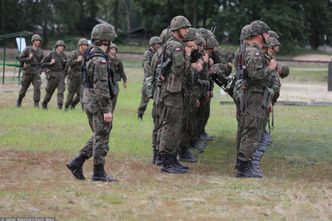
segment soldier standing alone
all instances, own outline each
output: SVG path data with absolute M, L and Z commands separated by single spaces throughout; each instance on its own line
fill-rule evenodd
M 41 42 L 41 38 L 38 34 L 34 34 L 31 39 L 32 45 L 25 48 L 23 52 L 18 56 L 18 60 L 23 64 L 23 78 L 21 82 L 21 87 L 17 101 L 16 106 L 19 108 L 26 93 L 31 83 L 34 87 L 34 93 L 33 98 L 35 107 L 39 107 L 40 95 L 41 80 L 40 76 L 42 69 L 40 63 L 43 57 L 43 51 L 39 47 Z

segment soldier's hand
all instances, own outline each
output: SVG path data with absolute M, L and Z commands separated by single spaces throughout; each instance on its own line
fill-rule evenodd
M 33 56 L 33 53 L 30 53 L 29 56 L 29 58 L 27 59 L 31 60 Z
M 185 46 L 185 52 L 186 56 L 190 56 L 193 49 L 192 46 Z
M 55 63 L 55 59 L 53 57 L 51 61 L 50 60 L 50 65 L 54 64 Z
M 210 63 L 209 62 L 209 55 L 206 53 L 205 53 L 202 58 L 203 58 L 203 62 L 206 64 Z
M 195 104 L 196 108 L 199 108 L 200 107 L 200 103 L 199 99 L 197 99 Z
M 271 70 L 275 70 L 277 66 L 278 63 L 277 62 L 275 59 L 271 59 L 268 65 L 268 68 Z
M 77 57 L 76 61 L 79 62 L 83 60 L 83 57 L 81 55 Z
M 272 103 L 270 103 L 267 111 L 270 113 L 272 112 L 273 108 L 273 107 Z
M 209 58 L 209 66 L 212 66 L 214 64 L 214 60 L 211 58 Z
M 126 90 L 127 86 L 127 83 L 123 83 L 123 86 Z
M 110 112 L 108 113 L 104 113 L 104 121 L 107 123 L 111 123 L 112 121 L 112 113 Z

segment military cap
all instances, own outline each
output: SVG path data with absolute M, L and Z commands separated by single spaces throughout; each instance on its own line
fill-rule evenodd
M 80 40 L 79 38 L 78 45 L 78 46 L 83 45 L 89 45 L 88 40 L 85 38 L 81 38 Z
M 251 26 L 248 24 L 246 25 L 242 28 L 240 36 L 240 40 L 245 40 L 250 38 L 250 34 Z
M 181 15 L 175 17 L 171 20 L 170 25 L 170 30 L 172 31 L 176 31 L 182 28 L 188 28 L 192 26 L 188 19 L 185 17 Z
M 279 35 L 274 31 L 273 30 L 269 30 L 268 32 L 269 36 L 275 38 L 275 39 L 279 39 Z
M 103 40 L 112 42 L 110 41 L 113 41 L 117 36 L 117 35 L 113 26 L 105 24 L 96 24 L 92 30 L 91 35 L 91 39 L 94 40 L 98 40 L 102 41 Z
M 270 48 L 276 47 L 281 45 L 281 44 L 276 38 L 270 37 L 269 37 L 266 42 L 267 47 Z
M 151 37 L 149 41 L 149 45 L 151 46 L 155 44 L 161 44 L 161 40 L 160 37 L 156 36 L 152 36 L 154 37 Z
M 269 31 L 270 29 L 268 25 L 264 22 L 260 20 L 256 20 L 254 21 L 249 25 L 251 26 L 250 31 L 250 37 L 262 34 Z
M 117 53 L 118 52 L 118 48 L 116 44 L 112 43 L 110 46 L 110 50 L 112 48 L 116 49 Z
M 34 34 L 33 36 L 32 34 L 31 41 L 32 42 L 36 40 L 42 41 L 40 40 L 42 40 L 40 35 L 38 34 Z
M 206 40 L 211 37 L 215 38 L 214 34 L 209 30 L 204 28 L 200 28 L 196 30 L 198 31 L 197 32 Z
M 219 46 L 219 44 L 217 40 L 213 37 L 209 37 L 211 38 L 207 39 L 206 44 L 206 48 L 209 49 L 214 48 Z
M 66 47 L 64 41 L 62 40 L 58 40 L 57 42 L 56 40 L 55 47 L 56 49 L 59 45 L 60 46 Z

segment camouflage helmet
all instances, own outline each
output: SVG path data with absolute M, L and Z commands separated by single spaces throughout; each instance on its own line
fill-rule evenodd
M 270 29 L 268 25 L 264 22 L 260 20 L 256 20 L 254 21 L 249 25 L 251 26 L 250 33 L 250 37 L 263 34 L 264 33 L 269 31 Z
M 206 43 L 206 47 L 207 49 L 211 49 L 219 46 L 219 42 L 213 37 L 209 37 L 211 38 L 207 39 Z
M 198 32 L 196 29 L 196 33 L 194 41 L 196 45 L 203 46 L 205 47 L 206 41 Z
M 78 46 L 85 45 L 89 45 L 88 40 L 85 38 L 81 38 L 80 40 L 79 38 L 78 45 Z
M 110 41 L 113 41 L 117 36 L 117 35 L 113 26 L 105 24 L 96 24 L 92 30 L 91 35 L 91 39 L 94 40 L 98 40 L 102 41 L 103 40 L 112 42 Z
M 197 32 L 206 40 L 210 38 L 211 37 L 215 38 L 214 34 L 209 30 L 204 28 L 201 28 L 197 29 Z
M 288 76 L 290 72 L 289 67 L 287 65 L 283 64 L 282 63 L 279 67 L 279 74 L 281 78 L 284 78 Z
M 188 33 L 183 41 L 194 41 L 196 36 L 196 32 L 194 28 L 189 28 L 189 29 Z
M 42 41 L 40 40 L 42 40 L 40 35 L 38 34 L 34 34 L 33 36 L 32 34 L 31 41 L 32 42 L 36 40 Z
M 270 37 L 269 37 L 266 42 L 267 47 L 270 48 L 276 47 L 281 45 L 281 44 L 276 38 Z
M 240 36 L 240 40 L 244 40 L 249 39 L 250 35 L 250 32 L 251 28 L 250 24 L 245 25 L 243 28 L 242 28 Z
M 279 35 L 274 31 L 272 30 L 270 30 L 268 31 L 269 37 L 272 37 L 276 39 L 279 39 Z
M 168 28 L 166 28 L 161 32 L 160 37 L 162 45 L 163 43 L 164 45 L 171 36 L 171 33 Z
M 155 44 L 161 44 L 161 40 L 160 37 L 156 36 L 152 36 L 154 37 L 151 37 L 149 41 L 149 45 L 151 46 Z
M 110 45 L 110 49 L 112 49 L 112 48 L 116 49 L 117 53 L 118 52 L 118 48 L 116 44 L 113 43 Z
M 56 40 L 55 47 L 56 48 L 59 46 L 63 46 L 65 48 L 66 47 L 64 41 L 62 40 L 58 40 L 57 42 Z
M 182 28 L 187 28 L 191 27 L 191 24 L 187 18 L 181 15 L 179 16 L 177 16 L 172 19 L 170 23 L 170 30 L 172 31 L 176 31 Z

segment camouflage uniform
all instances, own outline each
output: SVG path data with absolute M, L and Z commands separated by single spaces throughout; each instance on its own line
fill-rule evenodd
M 51 98 L 56 88 L 57 88 L 58 93 L 57 94 L 57 100 L 58 108 L 61 109 L 63 104 L 65 87 L 65 68 L 67 60 L 67 58 L 64 52 L 63 51 L 60 55 L 55 50 L 51 52 L 42 60 L 42 66 L 43 68 L 47 68 L 46 73 L 47 84 L 45 89 L 46 93 L 42 103 L 42 107 L 47 110 L 47 105 Z M 60 41 L 57 41 L 55 49 L 60 46 L 65 46 L 63 40 L 58 40 Z M 54 64 L 50 64 L 50 63 L 52 59 L 56 59 Z
M 23 63 L 23 76 L 21 82 L 21 89 L 20 89 L 18 98 L 17 103 L 17 107 L 20 107 L 23 99 L 31 83 L 34 87 L 34 93 L 33 98 L 35 107 L 39 107 L 41 80 L 40 75 L 42 71 L 41 65 L 40 64 L 42 60 L 43 56 L 43 51 L 39 48 L 35 49 L 31 46 L 27 46 L 23 51 L 18 57 L 19 62 Z M 36 34 L 32 36 L 31 41 L 32 42 L 36 40 L 41 40 L 40 36 Z M 31 54 L 33 55 L 30 59 L 29 56 Z
M 71 55 L 68 60 L 67 63 L 66 67 L 67 71 L 67 88 L 68 92 L 66 101 L 65 106 L 65 111 L 70 106 L 75 109 L 76 104 L 78 104 L 83 97 L 83 88 L 82 73 L 82 69 L 84 61 L 83 58 L 81 61 L 77 61 L 78 56 L 84 56 L 84 52 L 82 52 L 78 49 L 73 51 L 72 51 Z M 84 44 L 88 45 L 88 41 L 83 38 L 78 41 L 78 46 L 80 46 Z M 74 99 L 74 97 L 76 93 L 76 97 Z
M 122 61 L 117 57 L 110 57 L 110 65 L 114 76 L 114 80 L 116 93 L 113 99 L 112 100 L 112 105 L 113 109 L 112 112 L 114 112 L 116 106 L 117 100 L 118 94 L 119 96 L 119 86 L 118 82 L 122 79 L 123 83 L 127 83 L 127 77 L 124 71 L 124 67 Z M 112 43 L 111 48 L 114 47 L 118 52 L 118 49 L 116 45 Z
M 141 119 L 142 119 L 143 116 L 148 104 L 149 100 L 150 99 L 148 93 L 147 95 L 146 80 L 147 78 L 152 76 L 153 74 L 151 70 L 151 62 L 152 58 L 156 51 L 155 50 L 153 47 L 154 44 L 161 44 L 161 41 L 159 37 L 155 36 L 151 38 L 149 42 L 150 48 L 145 51 L 144 54 L 143 65 L 144 71 L 144 75 L 143 86 L 141 92 L 141 100 L 139 106 L 137 110 L 138 118 Z
M 110 43 L 116 36 L 115 30 L 110 26 L 103 24 L 98 24 L 92 29 L 91 38 L 95 45 L 86 52 L 85 57 L 85 62 L 83 71 L 84 75 L 84 94 L 83 99 L 85 104 L 84 106 L 89 122 L 89 124 L 93 134 L 86 144 L 81 150 L 78 156 L 67 164 L 68 169 L 70 169 L 74 176 L 79 179 L 85 179 L 82 168 L 84 161 L 93 156 L 93 166 L 94 168 L 92 180 L 106 182 L 117 181 L 112 176 L 108 176 L 104 170 L 105 158 L 109 149 L 109 137 L 112 126 L 112 122 L 105 122 L 105 115 L 111 115 L 112 109 L 112 97 L 114 94 L 114 88 L 111 87 L 113 80 L 111 70 L 109 70 L 109 62 L 107 54 L 98 45 L 108 41 Z

